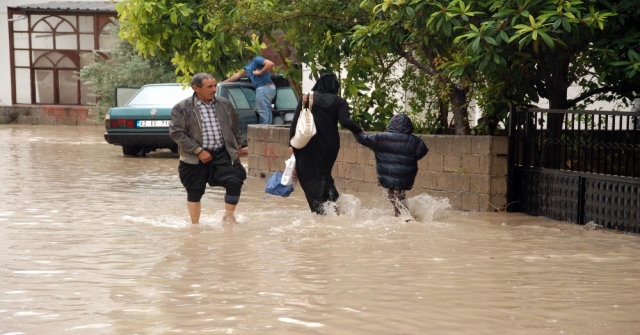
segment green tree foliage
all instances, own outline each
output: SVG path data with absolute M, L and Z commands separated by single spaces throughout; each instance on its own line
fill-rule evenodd
M 348 65 L 348 72 L 343 77 L 344 96 L 353 100 L 357 116 L 369 128 L 381 128 L 391 116 L 394 110 L 400 110 L 399 104 L 390 98 L 394 93 L 385 79 L 398 59 L 383 53 L 370 54 L 366 51 L 353 52 L 349 45 L 349 37 L 354 26 L 369 18 L 367 11 L 361 8 L 358 1 L 326 0 L 319 1 L 309 0 L 293 1 L 275 0 L 269 1 L 239 0 L 231 2 L 217 2 L 204 0 L 172 1 L 125 0 L 116 5 L 122 27 L 120 36 L 134 44 L 142 55 L 152 55 L 171 60 L 176 65 L 180 80 L 185 81 L 194 73 L 202 71 L 209 72 L 219 78 L 224 78 L 241 69 L 251 55 L 256 54 L 267 40 L 280 56 L 284 66 L 277 68 L 277 72 L 282 73 L 295 84 L 301 80 L 300 64 L 307 64 L 316 78 L 324 71 L 333 71 L 341 75 L 340 70 Z M 287 50 L 295 50 L 295 59 L 283 57 Z M 376 109 L 373 115 L 366 113 L 371 107 Z M 371 94 L 360 93 L 371 89 L 365 82 L 372 86 Z
M 324 71 L 335 71 L 342 79 L 343 95 L 351 101 L 354 118 L 368 130 L 382 130 L 392 115 L 405 109 L 405 103 L 398 98 L 413 82 L 420 85 L 411 89 L 412 97 L 406 106 L 413 108 L 416 116 L 435 119 L 421 110 L 426 106 L 435 105 L 441 110 L 442 104 L 431 104 L 439 99 L 428 96 L 434 92 L 433 87 L 440 87 L 428 79 L 420 78 L 420 74 L 414 71 L 396 72 L 404 66 L 401 57 L 389 52 L 384 48 L 373 50 L 352 47 L 351 38 L 355 26 L 369 23 L 370 17 L 370 8 L 360 7 L 360 1 L 326 0 L 268 1 L 241 0 L 223 3 L 204 0 L 172 1 L 124 0 L 117 5 L 122 28 L 120 36 L 134 44 L 142 55 L 152 55 L 171 60 L 176 65 L 180 81 L 186 81 L 194 73 L 202 71 L 210 72 L 219 78 L 224 78 L 242 68 L 249 56 L 258 52 L 267 40 L 280 56 L 284 66 L 276 69 L 295 83 L 301 79 L 301 70 L 293 64 L 307 64 L 311 69 L 312 76 L 316 78 Z M 447 126 L 446 121 L 423 126 L 435 132 Z M 283 56 L 287 49 L 295 51 L 294 60 Z
M 241 27 L 234 28 L 234 22 L 240 19 L 239 14 L 234 2 L 228 1 L 161 0 L 157 1 L 139 0 L 126 0 L 116 4 L 121 26 L 120 37 L 132 43 L 143 57 L 155 56 L 173 61 L 182 80 L 195 73 L 203 71 L 222 76 L 240 63 L 243 52 L 243 45 L 249 41 L 249 37 Z
M 264 21 L 255 21 L 259 13 L 263 13 L 274 5 L 269 1 L 253 1 L 159 0 L 155 1 L 141 0 L 126 0 L 115 4 L 122 27 L 120 34 L 121 38 L 130 41 L 143 56 L 155 56 L 165 59 L 170 59 L 177 69 L 178 79 L 184 82 L 188 81 L 192 75 L 198 72 L 207 72 L 222 79 L 239 70 L 246 64 L 250 56 L 257 54 L 260 49 L 266 48 L 262 38 L 267 38 L 280 56 L 284 67 L 276 71 L 286 74 L 292 80 L 299 76 L 299 70 L 293 67 L 290 59 L 285 58 L 283 51 L 288 47 L 281 38 L 276 26 L 271 19 Z
M 139 87 L 146 84 L 153 83 L 176 82 L 175 70 L 171 62 L 154 57 L 150 57 L 146 59 L 139 56 L 137 51 L 128 41 L 119 41 L 111 50 L 99 50 L 90 55 L 96 61 L 79 70 L 79 78 L 86 84 L 91 85 L 98 100 L 97 105 L 99 115 L 103 116 L 108 109 L 115 106 L 115 87 L 122 86 Z M 117 29 L 114 29 L 113 36 L 117 37 Z
M 605 0 L 401 0 L 246 0 L 224 1 L 202 0 L 124 0 L 116 5 L 122 25 L 121 37 L 132 42 L 140 53 L 173 60 L 182 81 L 196 72 L 206 71 L 223 78 L 242 68 L 250 54 L 257 52 L 265 40 L 275 48 L 286 66 L 277 70 L 295 81 L 301 76 L 295 63 L 309 65 L 315 78 L 323 71 L 340 72 L 344 96 L 352 101 L 356 117 L 371 128 L 379 129 L 393 113 L 409 108 L 422 117 L 421 128 L 437 132 L 448 127 L 446 114 L 453 111 L 456 134 L 470 133 L 467 112 L 469 101 L 474 97 L 485 112 L 479 132 L 494 133 L 498 123 L 504 120 L 508 106 L 535 103 L 541 97 L 549 99 L 552 108 L 570 108 L 594 99 L 610 99 L 630 96 L 633 91 L 638 92 L 640 36 L 638 29 L 640 0 L 612 2 Z M 579 84 L 585 89 L 577 98 L 569 99 L 567 92 L 572 84 Z M 400 102 L 396 97 L 401 88 L 407 88 L 413 95 Z M 291 60 L 282 56 L 287 49 L 296 51 Z
M 360 6 L 364 8 L 370 8 L 371 15 L 367 25 L 359 25 L 354 28 L 354 33 L 351 39 L 353 48 L 362 49 L 381 50 L 402 57 L 408 65 L 421 74 L 430 77 L 436 88 L 436 101 L 443 119 L 450 109 L 454 116 L 455 134 L 469 134 L 469 125 L 467 108 L 470 100 L 474 85 L 477 81 L 473 72 L 460 72 L 455 75 L 449 75 L 440 68 L 450 59 L 456 59 L 461 62 L 468 62 L 467 58 L 462 55 L 463 46 L 455 42 L 453 36 L 441 33 L 440 29 L 448 30 L 453 27 L 446 27 L 428 28 L 427 22 L 435 7 L 431 6 L 428 1 L 414 1 L 408 2 L 403 0 L 375 1 L 364 0 Z M 462 8 L 458 11 L 467 18 L 475 14 L 467 8 Z
M 512 71 L 518 72 L 535 91 L 528 93 L 531 100 L 536 101 L 538 96 L 549 99 L 550 108 L 568 109 L 585 100 L 596 97 L 607 100 L 614 98 L 628 98 L 640 89 L 640 58 L 636 50 L 640 50 L 640 32 L 637 24 L 640 17 L 640 0 L 610 2 L 605 0 L 572 0 L 552 1 L 518 0 L 502 1 L 489 2 L 478 8 L 483 14 L 465 26 L 463 33 L 456 37 L 456 41 L 465 43 L 465 54 L 473 57 L 470 68 L 487 73 L 498 73 L 507 66 Z M 567 91 L 572 84 L 581 84 L 583 90 L 577 98 L 568 98 Z M 451 63 L 450 71 L 462 70 L 464 65 Z
M 538 97 L 548 98 L 551 108 L 567 109 L 595 99 L 628 98 L 640 89 L 639 59 L 640 35 L 637 24 L 640 19 L 640 0 L 611 2 L 606 0 L 488 0 L 483 2 L 467 0 L 364 0 L 362 6 L 374 8 L 369 25 L 357 27 L 354 42 L 365 48 L 387 47 L 389 51 L 402 55 L 419 69 L 445 77 L 460 88 L 471 87 L 469 83 L 475 83 L 478 102 L 494 117 L 509 104 L 523 105 L 538 101 Z M 577 98 L 568 99 L 568 89 L 573 84 L 581 85 L 583 90 Z M 455 110 L 456 102 L 452 99 L 451 103 Z M 561 124 L 552 120 L 553 126 Z

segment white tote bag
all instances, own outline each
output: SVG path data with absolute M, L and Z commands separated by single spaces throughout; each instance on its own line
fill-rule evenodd
M 291 146 L 297 149 L 300 149 L 306 146 L 311 138 L 316 134 L 316 128 L 314 120 L 311 111 L 313 103 L 313 92 L 304 95 L 302 102 L 302 109 L 299 116 L 296 126 L 296 131 L 294 137 L 290 141 Z M 308 107 L 307 104 L 307 99 L 308 101 Z

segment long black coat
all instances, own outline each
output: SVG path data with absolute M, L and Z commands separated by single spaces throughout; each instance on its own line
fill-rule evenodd
M 325 214 L 323 204 L 328 201 L 336 201 L 339 195 L 334 183 L 331 173 L 334 164 L 337 158 L 340 147 L 340 140 L 338 128 L 338 123 L 354 133 L 361 132 L 361 128 L 350 119 L 349 106 L 346 100 L 336 95 L 339 85 L 334 75 L 323 75 L 314 88 L 314 101 L 311 112 L 314 118 L 317 132 L 305 147 L 300 149 L 292 148 L 295 156 L 298 181 L 305 194 L 310 210 L 318 214 Z M 296 109 L 290 131 L 290 139 L 295 135 L 297 122 L 302 105 L 300 100 Z
M 401 114 L 396 114 L 387 126 L 387 132 L 383 132 L 369 135 L 363 133 L 355 134 L 357 141 L 373 150 L 375 154 L 376 165 L 378 180 L 381 186 L 386 188 L 400 190 L 410 190 L 413 186 L 418 169 L 417 162 L 427 154 L 428 149 L 423 140 L 412 134 L 414 129 L 411 121 L 408 116 Z

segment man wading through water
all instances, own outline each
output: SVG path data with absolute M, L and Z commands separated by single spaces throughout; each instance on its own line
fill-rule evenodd
M 222 97 L 216 97 L 217 82 L 209 73 L 198 73 L 191 79 L 191 85 L 195 93 L 190 97 L 180 102 L 173 107 L 171 114 L 171 122 L 169 128 L 170 137 L 178 144 L 178 151 L 180 158 L 178 170 L 181 181 L 187 192 L 187 207 L 193 225 L 199 223 L 201 211 L 201 199 L 205 191 L 207 183 L 211 186 L 222 186 L 226 191 L 224 198 L 225 210 L 223 221 L 230 223 L 235 222 L 234 212 L 239 201 L 243 183 L 246 178 L 246 172 L 239 158 L 239 151 L 241 140 L 241 134 L 237 115 L 231 103 Z

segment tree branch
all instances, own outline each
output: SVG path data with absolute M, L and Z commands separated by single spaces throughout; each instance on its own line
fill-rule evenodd
M 602 93 L 615 91 L 616 87 L 610 86 L 605 86 L 584 93 L 573 99 L 568 100 L 568 106 L 573 106 L 578 103 L 592 96 Z
M 405 59 L 411 64 L 415 66 L 419 69 L 425 72 L 430 75 L 435 76 L 439 74 L 431 67 L 425 65 L 417 60 L 409 53 L 403 50 L 399 51 L 399 55 Z

